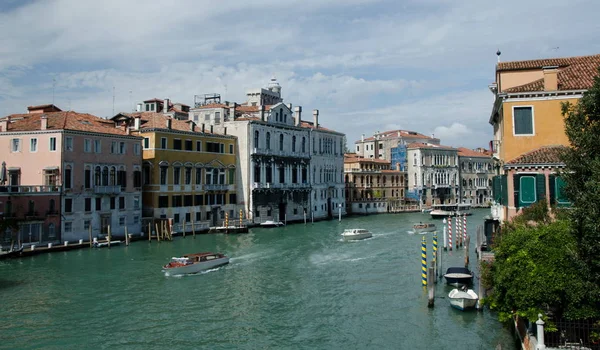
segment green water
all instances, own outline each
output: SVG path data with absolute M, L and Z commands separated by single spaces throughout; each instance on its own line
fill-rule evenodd
M 504 349 L 515 349 L 511 331 L 499 324 L 491 312 L 462 312 L 451 308 L 445 296 L 452 289 L 438 283 L 434 309 L 427 308 L 427 297 L 420 282 L 420 235 L 408 235 L 412 223 L 429 219 L 425 214 L 411 213 L 345 218 L 341 221 L 327 221 L 269 229 L 253 228 L 249 234 L 231 235 L 201 235 L 175 238 L 173 242 L 135 242 L 130 246 L 60 252 L 15 260 L 0 261 L 0 348 L 21 349 L 357 349 L 494 349 L 499 345 Z M 159 269 L 170 257 L 200 251 L 223 252 L 232 258 L 229 265 L 201 274 L 183 277 L 165 277 Z M 373 238 L 357 242 L 341 242 L 340 237 L 343 228 L 368 227 L 374 234 Z M 473 233 L 488 210 L 480 210 L 469 218 L 469 231 Z M 462 264 L 464 252 L 444 253 L 443 263 Z M 472 252 L 471 261 L 477 261 Z

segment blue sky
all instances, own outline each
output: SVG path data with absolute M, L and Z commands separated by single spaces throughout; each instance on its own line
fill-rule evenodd
M 113 110 L 113 86 L 115 93 L 115 111 L 131 111 L 135 103 L 150 98 L 166 98 L 192 105 L 194 95 L 217 92 L 226 100 L 244 102 L 247 89 L 266 86 L 272 75 L 281 83 L 284 101 L 303 107 L 304 118 L 311 118 L 311 109 L 320 109 L 320 124 L 347 134 L 349 148 L 363 134 L 401 128 L 434 135 L 449 146 L 487 147 L 493 131 L 488 122 L 493 96 L 486 86 L 493 81 L 497 49 L 501 50 L 502 61 L 595 54 L 600 53 L 600 27 L 597 20 L 600 2 L 591 0 L 554 1 L 528 0 L 523 1 L 375 0 L 336 0 L 170 1 L 106 1 L 9 1 L 0 2 L 0 115 L 26 112 L 26 106 L 53 102 L 61 108 L 110 117 Z

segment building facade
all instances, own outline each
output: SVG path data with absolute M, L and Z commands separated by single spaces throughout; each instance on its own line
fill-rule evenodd
M 406 173 L 398 170 L 391 170 L 390 162 L 382 159 L 364 158 L 355 154 L 345 154 L 344 167 L 345 188 L 347 203 L 347 210 L 352 214 L 364 215 L 368 214 L 394 212 L 401 209 L 404 204 L 404 199 L 406 192 Z
M 407 145 L 408 170 L 407 174 L 408 178 L 408 189 L 418 194 L 419 200 L 422 206 L 430 206 L 436 204 L 447 204 L 460 203 L 459 180 L 458 150 L 451 147 L 433 144 L 415 143 Z
M 563 58 L 540 59 L 525 61 L 499 62 L 496 68 L 496 80 L 489 87 L 495 97 L 489 122 L 493 126 L 494 138 L 491 142 L 498 178 L 494 180 L 494 204 L 492 208 L 492 216 L 500 222 L 511 219 L 527 202 L 516 197 L 516 188 L 523 184 L 516 183 L 517 178 L 510 176 L 511 162 L 531 152 L 537 151 L 546 152 L 549 146 L 567 146 L 569 142 L 565 132 L 561 105 L 565 102 L 576 103 L 593 84 L 593 79 L 600 64 L 600 55 Z M 545 174 L 544 183 L 550 183 L 549 174 Z M 524 185 L 532 187 L 532 181 L 526 180 Z M 548 168 L 543 161 L 540 166 Z M 532 170 L 536 164 L 530 164 Z M 545 172 L 540 169 L 540 175 Z
M 399 161 L 401 157 L 397 149 L 392 153 L 392 149 L 412 143 L 417 143 L 440 144 L 440 140 L 434 137 L 430 137 L 413 131 L 403 130 L 391 130 L 393 131 L 376 132 L 373 136 L 366 138 L 362 135 L 360 140 L 355 142 L 355 151 L 358 157 L 369 158 L 383 159 L 391 161 L 393 153 L 397 156 L 395 160 Z M 401 170 L 407 166 L 405 156 L 405 164 L 391 164 L 394 169 L 398 168 Z
M 490 207 L 492 199 L 492 180 L 494 176 L 493 162 L 490 151 L 480 148 L 473 150 L 462 147 L 458 149 L 460 188 L 460 195 L 459 202 L 469 204 L 473 207 Z

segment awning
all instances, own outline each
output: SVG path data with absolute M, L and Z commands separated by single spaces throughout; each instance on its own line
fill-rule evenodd
M 50 167 L 45 167 L 44 170 L 47 171 L 56 171 L 60 168 L 57 166 L 48 166 Z

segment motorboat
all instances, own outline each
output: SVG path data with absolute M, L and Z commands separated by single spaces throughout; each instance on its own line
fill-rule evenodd
M 453 285 L 457 286 L 468 285 L 472 284 L 473 274 L 474 273 L 467 268 L 461 267 L 449 267 L 444 275 L 447 284 Z
M 260 224 L 261 227 L 275 227 L 284 226 L 284 223 L 279 221 L 268 220 L 261 223 Z
M 436 231 L 436 225 L 432 223 L 425 223 L 419 222 L 421 223 L 415 224 L 413 226 L 413 233 L 415 233 L 424 234 L 424 233 Z
M 443 218 L 457 216 L 472 215 L 470 210 L 471 208 L 470 204 L 436 204 L 432 206 L 430 214 L 432 218 Z
M 165 274 L 172 275 L 180 275 L 191 274 L 225 265 L 229 263 L 229 258 L 223 254 L 219 253 L 205 252 L 197 253 L 184 255 L 181 257 L 173 257 L 169 263 L 163 266 L 162 270 Z
M 354 228 L 356 229 L 346 229 L 341 235 L 345 241 L 360 240 L 372 237 L 372 233 L 369 231 L 365 229 L 358 229 Z
M 451 291 L 448 296 L 449 297 L 451 306 L 462 311 L 475 307 L 478 300 L 478 295 L 471 289 L 467 289 L 465 286 L 460 288 L 456 288 Z

